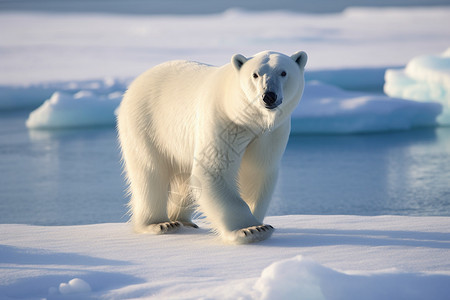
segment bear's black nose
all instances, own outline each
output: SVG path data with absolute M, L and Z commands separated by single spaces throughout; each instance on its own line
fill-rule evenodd
M 263 95 L 263 100 L 265 104 L 270 106 L 274 104 L 275 103 L 277 99 L 277 95 L 273 92 L 268 92 Z

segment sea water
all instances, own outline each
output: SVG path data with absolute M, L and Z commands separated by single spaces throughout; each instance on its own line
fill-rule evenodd
M 450 216 L 450 128 L 441 127 L 418 130 L 359 135 L 331 135 L 291 136 L 281 166 L 278 182 L 268 214 L 273 215 L 296 214 L 411 215 Z M 0 223 L 18 223 L 42 225 L 69 225 L 127 221 L 127 199 L 120 161 L 120 153 L 115 129 L 110 127 L 72 130 L 44 131 L 29 130 L 24 126 L 29 111 L 2 111 L 0 117 Z

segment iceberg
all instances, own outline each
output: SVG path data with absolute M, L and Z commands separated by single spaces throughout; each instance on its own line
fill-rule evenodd
M 90 91 L 80 91 L 73 95 L 61 92 L 56 92 L 38 108 L 30 113 L 29 117 L 26 122 L 26 126 L 31 129 L 55 129 L 81 127 L 106 126 L 110 126 L 115 124 L 115 116 L 114 112 L 120 103 L 122 96 L 122 92 L 116 92 L 105 95 L 99 96 Z
M 443 111 L 441 105 L 437 103 L 425 103 L 389 97 L 381 94 L 372 94 L 350 91 L 345 91 L 337 87 L 314 81 L 306 84 L 303 98 L 293 113 L 291 133 L 312 134 L 340 134 L 363 133 L 399 130 L 406 130 L 414 128 L 436 126 L 436 117 Z
M 439 55 L 426 55 L 415 57 L 402 69 L 388 69 L 385 74 L 385 81 L 384 90 L 387 95 L 423 102 L 438 102 L 442 104 L 443 108 L 443 112 L 436 120 L 443 125 L 450 125 L 450 47 L 445 52 Z

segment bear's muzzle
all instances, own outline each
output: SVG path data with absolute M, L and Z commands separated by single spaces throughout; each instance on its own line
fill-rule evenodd
M 270 92 L 267 92 L 262 95 L 262 99 L 265 104 L 265 107 L 268 109 L 273 109 L 280 105 L 281 104 L 281 100 L 279 101 L 277 101 L 277 97 L 278 98 L 276 93 L 272 92 L 268 91 Z

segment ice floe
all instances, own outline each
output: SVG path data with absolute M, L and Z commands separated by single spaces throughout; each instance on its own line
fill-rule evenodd
M 442 104 L 443 108 L 443 112 L 437 119 L 439 123 L 446 125 L 450 125 L 450 47 L 444 53 L 436 55 L 431 54 L 419 56 L 414 58 L 402 69 L 387 69 L 385 76 L 385 82 L 384 89 L 385 93 L 393 97 L 397 97 L 414 100 L 422 102 L 437 102 Z
M 115 116 L 114 112 L 122 98 L 122 93 L 118 92 L 113 93 L 103 96 L 98 96 L 89 91 L 81 91 L 73 95 L 59 92 L 56 92 L 38 108 L 31 113 L 26 123 L 28 128 L 39 129 L 55 129 L 81 127 L 103 126 L 107 126 L 115 123 Z

